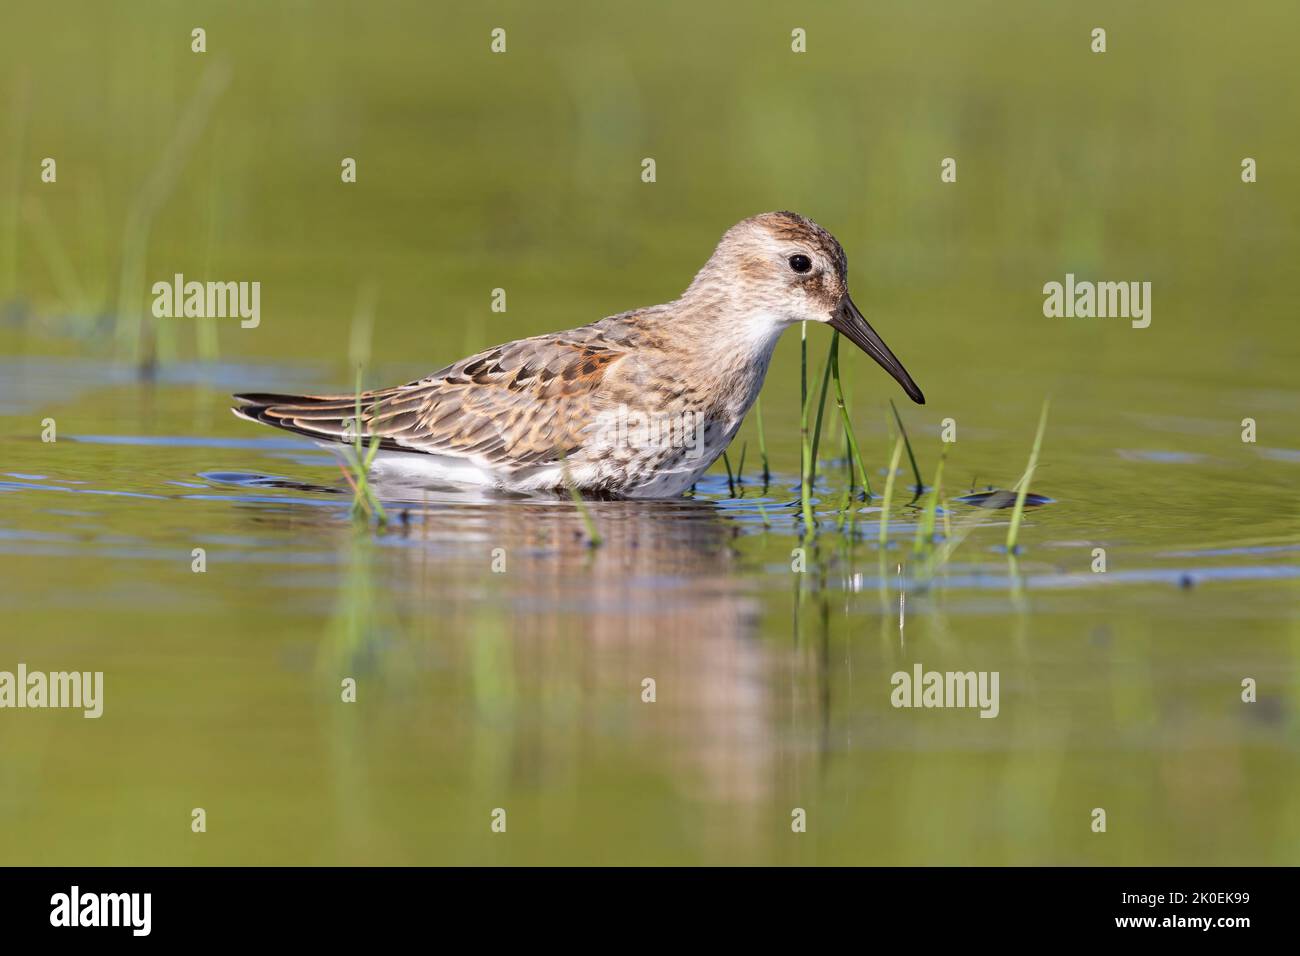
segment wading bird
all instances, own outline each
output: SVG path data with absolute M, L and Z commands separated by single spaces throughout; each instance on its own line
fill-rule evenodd
M 368 391 L 357 395 L 237 394 L 237 416 L 308 436 L 340 452 L 359 435 L 367 445 L 376 437 L 380 444 L 372 467 L 378 479 L 478 484 L 519 492 L 568 489 L 630 497 L 673 497 L 687 490 L 727 447 L 759 393 L 777 341 L 784 329 L 803 321 L 827 323 L 876 360 L 919 405 L 925 403 L 921 390 L 853 303 L 847 289 L 847 259 L 838 241 L 821 226 L 793 212 L 771 212 L 745 219 L 728 230 L 684 293 L 672 302 L 613 315 L 575 329 L 518 340 L 472 355 L 410 384 Z

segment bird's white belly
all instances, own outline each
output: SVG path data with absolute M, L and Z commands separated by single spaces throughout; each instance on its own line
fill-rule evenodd
M 499 483 L 499 476 L 479 462 L 462 456 L 440 455 L 418 452 L 406 452 L 383 449 L 377 452 L 368 474 L 378 481 L 411 482 L 440 482 L 491 486 Z M 316 442 L 333 453 L 346 465 L 350 463 L 349 449 L 337 442 Z
M 630 498 L 673 498 L 685 493 L 728 447 L 742 420 L 736 419 L 726 424 L 715 421 L 703 426 L 691 440 L 642 443 L 628 440 L 626 432 L 598 428 L 590 443 L 564 462 L 529 468 L 513 468 L 469 457 L 382 449 L 377 452 L 369 473 L 377 483 L 389 482 L 404 486 L 445 483 L 492 487 L 513 492 L 558 491 L 571 485 L 581 491 L 610 492 Z M 349 449 L 335 442 L 317 442 L 346 461 Z

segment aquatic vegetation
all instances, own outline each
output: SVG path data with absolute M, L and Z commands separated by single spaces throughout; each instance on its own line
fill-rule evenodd
M 850 493 L 852 490 L 852 476 L 855 465 L 866 500 L 871 500 L 873 494 L 867 473 L 852 425 L 850 415 L 844 395 L 840 370 L 838 349 L 839 335 L 838 331 L 833 334 L 830 357 L 832 379 L 835 385 L 836 403 L 841 415 L 842 426 L 850 458 L 849 466 L 850 484 Z
M 1026 470 L 1015 487 L 1017 495 L 1006 542 L 1006 548 L 1009 553 L 1016 553 L 1018 534 L 1029 486 L 1037 465 L 1048 414 L 1049 401 L 1045 400 L 1043 404 L 1038 425 Z
M 373 436 L 368 448 L 363 445 L 361 422 L 362 418 L 361 395 L 362 389 L 362 373 L 358 366 L 356 381 L 355 417 L 352 422 L 352 446 L 343 445 L 345 461 L 339 465 L 353 493 L 351 512 L 353 518 L 367 521 L 373 516 L 381 526 L 387 523 L 387 515 L 369 480 L 369 471 L 379 450 L 380 436 Z
M 765 492 L 770 483 L 771 476 L 769 459 L 767 450 L 762 410 L 762 400 L 761 395 L 755 400 L 755 410 L 759 449 L 762 465 L 762 473 L 763 485 Z
M 585 500 L 573 481 L 568 471 L 567 464 L 562 455 L 562 473 L 565 486 L 584 526 L 588 547 L 595 549 L 602 546 L 603 540 Z
M 864 500 L 872 500 L 867 470 L 844 396 L 844 386 L 838 360 L 838 332 L 832 337 L 813 412 L 814 395 L 808 386 L 807 339 L 801 340 L 800 485 L 800 509 L 805 543 L 816 538 L 819 531 L 811 500 L 817 470 L 825 401 L 832 382 L 846 451 L 846 482 L 838 498 L 838 532 L 850 542 L 855 538 L 857 509 L 852 506 L 856 481 L 862 485 Z M 978 515 L 969 515 L 954 524 L 943 490 L 943 476 L 949 450 L 946 442 L 942 447 L 931 486 L 926 486 L 902 416 L 891 399 L 892 423 L 897 426 L 881 501 L 876 540 L 882 550 L 888 546 L 891 516 L 901 457 L 906 453 L 914 481 L 912 502 L 926 498 L 918 512 L 911 547 L 917 581 L 926 582 L 951 559 L 952 552 L 982 523 Z M 1014 555 L 1024 508 L 1050 503 L 1050 498 L 1027 491 L 1037 465 L 1046 423 L 1047 405 L 1045 401 L 1027 469 L 1010 491 L 973 492 L 955 500 L 980 509 L 1011 507 L 1013 512 L 1007 538 L 1007 547 Z M 731 484 L 730 462 L 724 460 Z
M 894 417 L 904 442 L 909 461 L 914 475 L 914 492 L 916 496 L 920 495 L 924 488 L 919 467 L 900 414 L 894 402 L 890 398 L 890 406 L 893 411 Z
M 815 481 L 818 457 L 826 401 L 836 345 L 838 338 L 838 333 L 833 333 L 832 340 L 828 350 L 827 358 L 823 366 L 815 420 L 812 432 L 809 467 L 810 467 L 809 482 L 810 487 Z
M 936 515 L 942 487 L 942 477 L 947 453 L 946 448 L 940 455 L 933 484 L 927 494 L 927 500 L 915 532 L 913 551 L 914 555 L 927 555 L 933 551 L 935 540 L 935 531 Z
M 728 453 L 724 450 L 722 458 L 727 475 L 728 487 L 728 492 L 731 497 L 736 497 L 736 484 L 735 477 L 730 462 Z
M 815 518 L 811 502 L 812 454 L 809 433 L 808 413 L 807 336 L 807 322 L 801 323 L 800 356 L 800 439 L 801 457 L 800 480 L 800 502 L 805 539 L 815 534 Z
M 803 516 L 805 537 L 816 536 L 816 520 L 811 501 L 815 481 L 818 456 L 824 419 L 824 412 L 836 351 L 839 332 L 834 332 L 822 370 L 815 417 L 810 433 L 808 420 L 810 411 L 809 400 L 811 396 L 807 388 L 807 344 L 806 335 L 801 340 L 801 393 L 803 405 L 801 413 L 802 460 L 801 475 L 801 508 Z
M 887 543 L 889 513 L 892 502 L 895 480 L 905 440 L 903 435 L 899 434 L 894 443 L 893 450 L 886 475 L 886 480 L 882 500 L 878 539 L 879 545 L 883 548 Z

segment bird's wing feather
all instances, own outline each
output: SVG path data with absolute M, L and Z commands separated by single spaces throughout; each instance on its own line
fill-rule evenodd
M 593 423 L 601 405 L 598 389 L 611 367 L 627 356 L 628 350 L 588 328 L 516 341 L 467 357 L 423 379 L 405 385 L 362 393 L 359 430 L 348 427 L 356 415 L 357 401 L 354 395 L 314 396 L 267 394 L 236 395 L 242 404 L 232 410 L 242 417 L 326 441 L 352 441 L 358 431 L 366 442 L 378 435 L 382 448 L 479 459 L 496 466 L 526 466 L 559 459 L 580 447 L 584 430 Z

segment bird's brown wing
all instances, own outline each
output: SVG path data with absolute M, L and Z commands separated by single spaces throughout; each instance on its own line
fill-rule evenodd
M 351 442 L 359 431 L 365 442 L 378 435 L 384 449 L 481 459 L 488 464 L 512 467 L 557 460 L 580 447 L 583 432 L 595 420 L 598 388 L 611 367 L 629 354 L 626 350 L 585 329 L 515 341 L 471 356 L 410 384 L 361 393 L 359 430 L 352 425 L 357 415 L 356 395 L 314 396 L 267 394 L 234 395 L 242 404 L 232 410 L 239 416 L 321 440 Z

